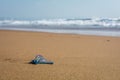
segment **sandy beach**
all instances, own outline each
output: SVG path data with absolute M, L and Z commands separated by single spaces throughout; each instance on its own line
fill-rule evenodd
M 92 36 L 79 35 L 65 34 L 60 34 L 46 33 L 34 32 L 14 31 L 0 30 L 0 80 L 120 80 L 120 37 L 112 37 Z M 37 54 L 41 54 L 42 55 L 49 60 L 55 61 L 53 65 L 43 64 L 36 65 L 30 64 L 29 63 Z

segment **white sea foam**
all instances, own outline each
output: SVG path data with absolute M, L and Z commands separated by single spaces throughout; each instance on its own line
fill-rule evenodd
M 0 30 L 15 30 L 30 31 L 47 32 L 58 33 L 62 33 L 77 34 L 94 35 L 111 36 L 119 36 L 120 38 L 120 18 L 88 18 L 84 19 L 51 19 L 47 20 L 49 19 L 39 20 L 0 20 Z
M 120 26 L 120 18 L 105 18 L 107 19 L 103 18 L 92 18 L 88 19 L 58 19 L 46 20 L 48 19 L 44 20 L 31 20 L 33 21 L 25 20 L 0 20 L 0 25 L 49 25 L 47 26 L 52 25 L 57 25 L 55 26 L 60 25 L 80 25 L 95 26 L 110 27 Z

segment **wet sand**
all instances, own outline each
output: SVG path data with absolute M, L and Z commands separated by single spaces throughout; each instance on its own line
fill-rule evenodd
M 120 80 L 120 37 L 112 37 L 92 36 L 74 35 L 68 34 L 58 34 L 46 33 L 34 32 L 14 31 L 8 31 L 0 30 L 0 80 Z M 42 55 L 49 60 L 55 61 L 53 65 L 42 64 L 36 65 L 29 64 L 29 63 L 37 54 L 41 54 Z

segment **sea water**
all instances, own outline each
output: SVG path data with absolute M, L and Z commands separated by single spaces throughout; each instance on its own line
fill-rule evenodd
M 9 19 L 1 19 L 0 22 L 0 30 L 13 30 L 30 31 L 43 32 L 60 33 L 74 34 L 91 35 L 108 36 L 115 36 L 120 37 L 120 18 L 86 18 L 82 19 L 50 19 L 34 20 L 25 20 Z

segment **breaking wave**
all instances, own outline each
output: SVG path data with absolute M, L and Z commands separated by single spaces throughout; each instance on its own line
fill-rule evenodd
M 0 20 L 0 26 L 9 25 L 49 25 L 47 26 L 51 25 L 49 26 L 53 25 L 51 26 L 55 25 L 53 26 L 66 25 L 70 25 L 85 26 L 94 26 L 109 27 L 117 27 L 115 26 L 119 27 L 120 25 L 120 18 L 87 18 L 83 19 L 51 19 L 37 20 Z
M 120 18 L 86 18 L 84 19 L 51 19 L 35 20 L 18 20 L 14 19 L 16 20 L 6 19 L 0 19 L 0 30 L 15 30 L 28 31 L 43 32 L 60 33 L 77 34 L 93 35 L 108 36 L 116 36 L 120 37 Z

